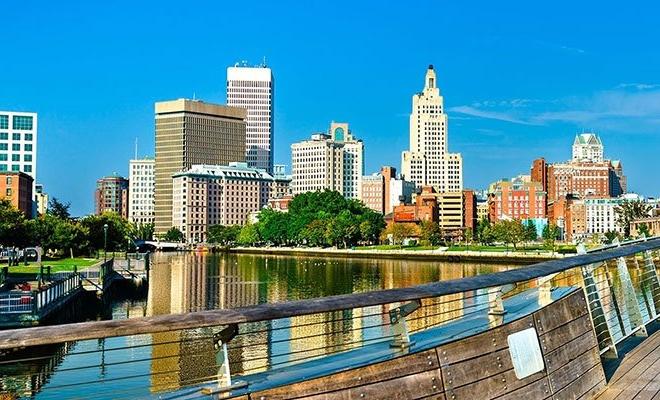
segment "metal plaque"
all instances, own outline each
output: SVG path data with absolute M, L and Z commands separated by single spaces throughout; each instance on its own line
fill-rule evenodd
M 535 328 L 530 328 L 508 335 L 507 340 L 510 354 L 516 377 L 522 379 L 536 373 L 544 370 L 544 362 L 540 347 L 537 333 Z

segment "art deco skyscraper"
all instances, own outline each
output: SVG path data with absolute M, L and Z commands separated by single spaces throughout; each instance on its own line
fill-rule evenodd
M 273 156 L 274 142 L 273 119 L 274 89 L 274 82 L 271 69 L 264 65 L 255 67 L 237 66 L 227 68 L 227 105 L 247 109 L 246 132 L 246 161 L 250 167 L 264 169 L 273 174 Z
M 413 95 L 413 105 L 410 117 L 410 149 L 402 153 L 402 170 L 406 180 L 413 181 L 418 186 L 433 186 L 439 192 L 459 192 L 463 189 L 462 172 L 462 158 L 460 153 L 448 153 L 447 116 L 444 112 L 443 98 L 437 85 L 436 72 L 431 64 L 426 73 L 424 88 L 422 92 Z
M 172 227 L 172 174 L 185 171 L 195 164 L 227 165 L 231 162 L 245 162 L 245 154 L 246 110 L 239 108 L 212 104 L 194 100 L 178 99 L 178 100 L 159 102 L 155 104 L 155 184 L 154 192 L 155 208 L 155 234 L 162 234 Z

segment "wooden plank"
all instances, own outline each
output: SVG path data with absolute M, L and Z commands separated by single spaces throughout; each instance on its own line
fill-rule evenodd
M 593 397 L 597 393 L 605 386 L 605 379 L 601 365 L 596 365 L 570 384 L 565 387 L 560 391 L 553 394 L 553 400 L 561 400 L 568 399 L 572 400 L 584 397 L 588 399 Z
M 544 356 L 545 364 L 549 375 L 556 370 L 563 367 L 571 361 L 575 359 L 587 350 L 594 349 L 598 353 L 597 342 L 595 336 L 592 331 L 589 331 Z
M 442 366 L 442 377 L 446 387 L 459 387 L 512 369 L 513 367 L 511 358 L 508 347 L 482 356 L 456 363 Z
M 632 352 L 625 356 L 621 364 L 617 369 L 610 380 L 610 385 L 615 383 L 624 376 L 639 363 L 643 361 L 649 354 L 654 354 L 654 352 L 660 351 L 660 331 L 658 331 L 638 345 Z
M 657 381 L 660 373 L 660 363 L 656 357 L 656 359 L 653 364 L 649 366 L 646 370 L 636 377 L 625 379 L 620 382 L 619 386 L 623 387 L 620 397 L 623 399 L 630 398 L 640 399 L 643 398 L 650 398 L 660 390 L 660 382 Z
M 557 348 L 591 330 L 592 326 L 590 315 L 588 313 L 570 322 L 559 329 L 555 329 L 550 332 L 539 337 L 543 353 L 546 354 L 553 351 Z
M 459 362 L 503 349 L 508 347 L 507 338 L 511 333 L 517 332 L 533 326 L 533 320 L 531 315 L 501 326 L 487 331 L 468 338 L 443 345 L 437 348 L 439 360 L 442 366 Z
M 490 399 L 505 395 L 545 377 L 546 376 L 544 371 L 531 375 L 521 380 L 516 377 L 514 370 L 510 370 L 458 388 L 451 388 L 447 383 L 445 386 L 445 393 L 448 398 L 459 400 L 464 399 L 472 400 L 479 399 Z
M 605 379 L 604 371 L 602 369 L 598 348 L 594 347 L 591 349 L 552 372 L 548 377 L 553 394 L 554 393 L 558 392 L 565 387 L 577 379 L 579 379 L 588 371 L 596 366 L 599 366 L 603 379 Z
M 578 290 L 557 302 L 551 307 L 545 307 L 534 313 L 534 317 L 538 334 L 542 335 L 562 326 L 588 313 L 586 301 L 582 290 Z
M 433 370 L 424 372 L 362 386 L 300 398 L 310 400 L 331 400 L 368 399 L 417 399 L 442 394 L 442 389 L 439 370 Z M 256 396 L 252 395 L 251 399 L 268 400 L 268 397 L 262 399 L 263 396 Z
M 538 263 L 529 267 L 409 287 L 343 295 L 330 296 L 322 298 L 265 304 L 242 308 L 204 311 L 183 314 L 167 315 L 108 321 L 97 321 L 72 324 L 8 330 L 0 332 L 0 349 L 60 343 L 64 342 L 122 336 L 254 322 L 357 308 L 436 297 L 531 280 L 570 269 L 579 266 L 596 263 L 649 250 L 660 248 L 660 237 L 643 242 L 615 247 L 586 254 Z
M 501 397 L 498 397 L 498 400 L 516 400 L 523 399 L 538 400 L 551 398 L 552 395 L 547 378 L 545 377 L 511 392 Z
M 430 350 L 419 353 L 408 355 L 391 360 L 327 376 L 253 393 L 252 398 L 279 399 L 296 398 L 340 390 L 393 379 L 404 376 L 437 369 L 439 368 L 437 356 L 434 350 Z M 442 384 L 439 380 L 437 384 L 441 389 Z

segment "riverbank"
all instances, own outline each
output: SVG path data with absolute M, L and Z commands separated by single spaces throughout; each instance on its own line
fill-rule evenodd
M 491 263 L 526 264 L 573 256 L 571 254 L 567 255 L 541 251 L 520 252 L 506 251 L 491 252 L 487 251 L 447 251 L 445 247 L 432 250 L 381 250 L 375 249 L 365 250 L 321 248 L 273 247 L 236 247 L 228 250 L 230 253 L 243 254 L 275 255 L 294 256 L 321 257 L 360 258 L 379 258 L 404 259 L 430 261 L 468 262 Z

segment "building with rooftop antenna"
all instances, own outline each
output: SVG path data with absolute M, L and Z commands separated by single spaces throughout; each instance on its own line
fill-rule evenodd
M 250 167 L 263 169 L 272 174 L 273 170 L 274 130 L 273 112 L 274 98 L 274 81 L 271 69 L 266 66 L 264 57 L 264 63 L 257 66 L 248 66 L 246 62 L 238 63 L 233 67 L 227 68 L 227 105 L 247 109 L 246 128 L 246 161 Z

